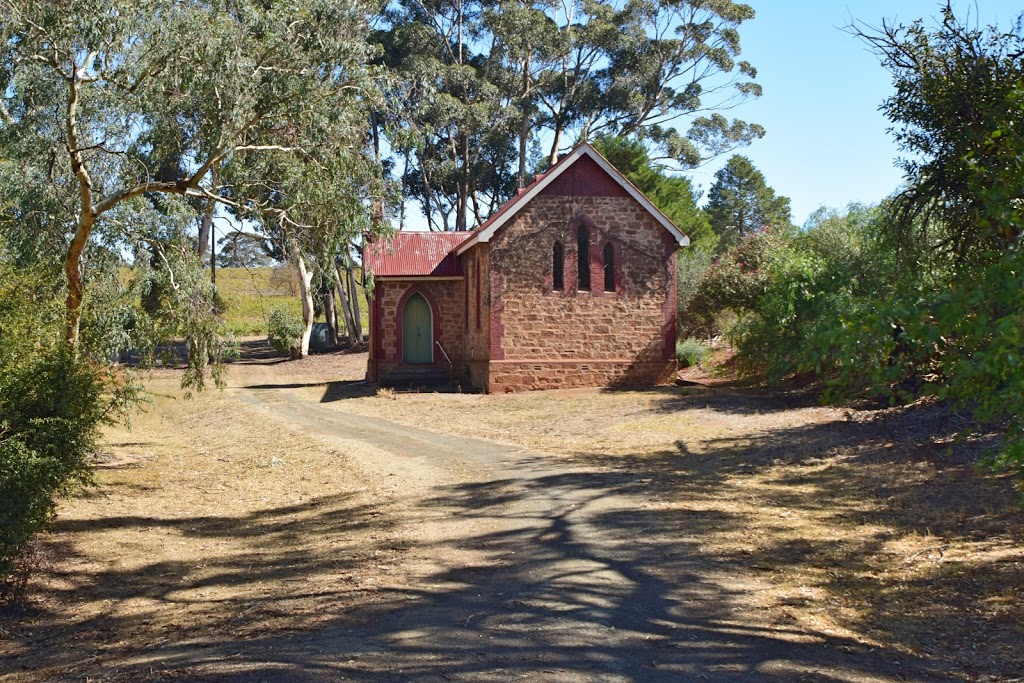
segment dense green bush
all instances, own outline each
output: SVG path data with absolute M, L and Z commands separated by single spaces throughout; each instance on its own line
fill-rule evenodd
M 708 346 L 699 340 L 692 337 L 682 340 L 678 340 L 676 344 L 676 355 L 682 367 L 688 367 L 700 365 L 707 359 L 710 354 L 710 350 Z
M 762 260 L 758 280 L 760 290 L 753 299 L 748 299 L 738 324 L 728 332 L 737 350 L 737 366 L 748 375 L 757 375 L 771 384 L 796 375 L 834 376 L 850 352 L 849 346 L 853 341 L 842 321 L 860 316 L 862 310 L 876 308 L 876 300 L 892 290 L 895 274 L 892 257 L 877 242 L 878 222 L 885 219 L 885 208 L 852 205 L 845 213 L 821 210 L 810 219 L 799 236 L 777 242 Z
M 272 348 L 281 353 L 288 353 L 294 348 L 298 347 L 305 329 L 302 319 L 291 312 L 284 309 L 277 308 L 271 311 L 268 321 L 268 341 Z
M 774 231 L 761 231 L 745 237 L 704 269 L 687 300 L 681 318 L 689 334 L 710 335 L 725 331 L 717 328 L 716 322 L 724 312 L 730 311 L 739 314 L 753 310 L 766 285 L 767 274 L 765 267 L 769 262 L 773 253 L 781 247 L 784 239 Z
M 68 356 L 60 337 L 60 303 L 31 277 L 5 266 L 0 253 L 0 586 L 6 586 L 17 568 L 21 556 L 36 534 L 53 518 L 57 499 L 89 480 L 90 470 L 87 458 L 94 450 L 100 424 L 117 415 L 134 397 L 134 388 L 100 365 Z
M 679 330 L 681 335 L 693 332 L 699 332 L 701 321 L 697 320 L 691 322 L 689 309 L 690 303 L 704 274 L 716 258 L 713 252 L 688 249 L 681 252 L 677 258 L 677 309 L 679 324 Z

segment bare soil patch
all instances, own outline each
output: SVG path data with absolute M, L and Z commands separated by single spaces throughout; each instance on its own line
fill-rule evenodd
M 765 680 L 901 680 L 1010 680 L 1024 677 L 1024 523 L 1011 480 L 974 467 L 981 443 L 952 444 L 950 417 L 938 407 L 851 413 L 816 406 L 806 397 L 697 385 L 638 391 L 580 390 L 509 395 L 378 394 L 360 383 L 366 355 L 340 353 L 290 363 L 253 357 L 232 367 L 229 390 L 181 400 L 175 371 L 163 371 L 149 382 L 156 402 L 129 430 L 112 430 L 98 459 L 97 486 L 63 506 L 59 523 L 41 545 L 47 561 L 23 603 L 0 618 L 0 678 L 6 681 L 79 680 L 500 680 L 528 674 L 545 680 L 648 680 L 758 678 Z M 582 644 L 563 634 L 542 653 L 523 645 L 545 622 L 576 625 Z M 402 429 L 356 433 L 382 420 L 416 428 L 415 441 L 430 450 L 398 462 Z M 615 629 L 658 644 L 628 646 L 663 665 L 615 663 L 622 641 L 607 640 Z M 541 599 L 536 592 L 592 565 L 604 569 Z M 691 591 L 692 611 L 686 618 L 666 608 L 669 596 Z M 497 440 L 493 453 L 470 457 L 480 443 L 456 438 Z M 722 644 L 714 660 L 695 645 Z M 620 596 L 622 585 L 653 589 Z M 859 671 L 844 661 L 842 652 L 864 663 Z

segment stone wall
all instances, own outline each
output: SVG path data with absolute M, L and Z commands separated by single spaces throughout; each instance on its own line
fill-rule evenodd
M 674 344 L 676 333 L 675 240 L 642 206 L 630 197 L 572 197 L 538 195 L 492 237 L 490 245 L 492 308 L 490 389 L 654 383 L 667 379 L 665 368 L 674 364 Z M 590 292 L 578 289 L 577 228 L 586 224 L 589 236 Z M 564 291 L 554 290 L 552 249 L 557 240 L 564 249 Z M 610 241 L 614 255 L 614 291 L 604 292 L 604 247 Z M 506 361 L 537 361 L 532 363 L 502 363 Z
M 623 360 L 598 361 L 492 361 L 489 366 L 489 391 L 493 393 L 534 390 L 603 386 L 619 387 L 648 386 L 667 383 L 673 380 L 678 367 L 676 361 L 634 362 Z
M 472 248 L 462 255 L 462 267 L 465 274 L 464 328 L 466 356 L 469 360 L 484 361 L 490 358 L 491 316 L 491 302 L 492 296 L 489 273 L 489 244 L 481 244 Z

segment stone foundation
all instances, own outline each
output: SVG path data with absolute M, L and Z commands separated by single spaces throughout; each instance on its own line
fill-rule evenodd
M 678 367 L 677 361 L 634 362 L 621 360 L 585 360 L 563 361 L 556 360 L 492 361 L 489 365 L 489 388 L 490 393 L 589 387 L 616 387 L 647 386 L 670 383 L 674 381 Z
M 467 369 L 469 382 L 475 387 L 486 391 L 488 388 L 489 374 L 489 363 L 486 361 L 470 361 L 464 365 Z

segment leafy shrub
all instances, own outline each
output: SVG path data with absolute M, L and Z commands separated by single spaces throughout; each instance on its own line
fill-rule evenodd
M 676 344 L 676 355 L 682 366 L 685 367 L 697 366 L 704 362 L 710 354 L 710 350 L 704 343 L 697 339 L 691 337 L 684 340 L 678 340 Z
M 948 399 L 983 423 L 1000 422 L 1007 427 L 1003 447 L 993 460 L 1024 475 L 1024 257 L 1021 253 L 1024 219 L 1024 202 L 1019 198 L 1024 172 L 1024 137 L 1020 132 L 1020 116 L 1024 102 L 1024 27 L 1019 20 L 1006 31 L 998 27 L 978 28 L 973 20 L 959 20 L 948 4 L 941 12 L 941 21 L 931 28 L 921 21 L 861 33 L 892 74 L 895 94 L 882 104 L 905 158 L 901 163 L 907 183 L 894 202 L 893 218 L 885 231 L 903 266 L 915 276 L 845 321 L 858 340 L 844 343 L 850 354 L 874 363 L 863 368 L 845 365 L 837 381 L 841 390 L 863 385 L 888 392 L 894 401 L 927 393 Z
M 59 304 L 28 276 L 4 268 L 0 260 L 0 584 L 7 586 L 23 553 L 36 534 L 52 520 L 58 499 L 90 480 L 89 454 L 94 450 L 100 424 L 118 415 L 135 397 L 135 387 L 90 362 L 69 356 L 61 342 Z
M 678 317 L 681 333 L 691 331 L 690 322 L 688 318 L 688 308 L 699 283 L 704 274 L 714 261 L 715 257 L 713 252 L 690 249 L 681 252 L 677 260 L 677 295 Z
M 711 334 L 721 332 L 714 323 L 723 311 L 731 311 L 738 313 L 754 310 L 758 299 L 764 290 L 767 274 L 763 268 L 783 242 L 781 236 L 772 231 L 763 231 L 745 237 L 706 268 L 694 286 L 692 295 L 687 300 L 682 318 L 687 331 L 696 334 Z
M 186 351 L 186 363 L 181 385 L 188 391 L 205 389 L 207 373 L 217 386 L 222 386 L 224 377 L 224 360 L 237 355 L 237 343 L 222 315 L 225 299 L 220 299 L 189 242 L 178 235 L 172 235 L 175 248 L 161 248 L 162 267 L 154 268 L 141 258 L 135 265 L 135 287 L 142 291 L 144 316 L 136 321 L 136 333 L 133 340 L 135 350 L 141 352 L 144 365 L 154 365 L 160 362 L 179 362 L 179 345 L 183 340 Z
M 281 353 L 289 353 L 292 348 L 298 347 L 305 329 L 302 319 L 287 310 L 278 308 L 271 311 L 268 321 L 268 341 L 272 348 Z
M 848 355 L 849 330 L 843 327 L 843 321 L 858 316 L 862 309 L 875 307 L 874 301 L 892 290 L 896 277 L 892 255 L 878 244 L 876 237 L 885 212 L 878 208 L 852 204 L 844 213 L 822 209 L 815 213 L 797 238 L 769 232 L 751 236 L 730 249 L 705 273 L 689 306 L 695 316 L 719 326 L 729 312 L 734 318 L 723 330 L 736 348 L 736 367 L 744 374 L 773 384 L 795 375 L 834 376 Z

